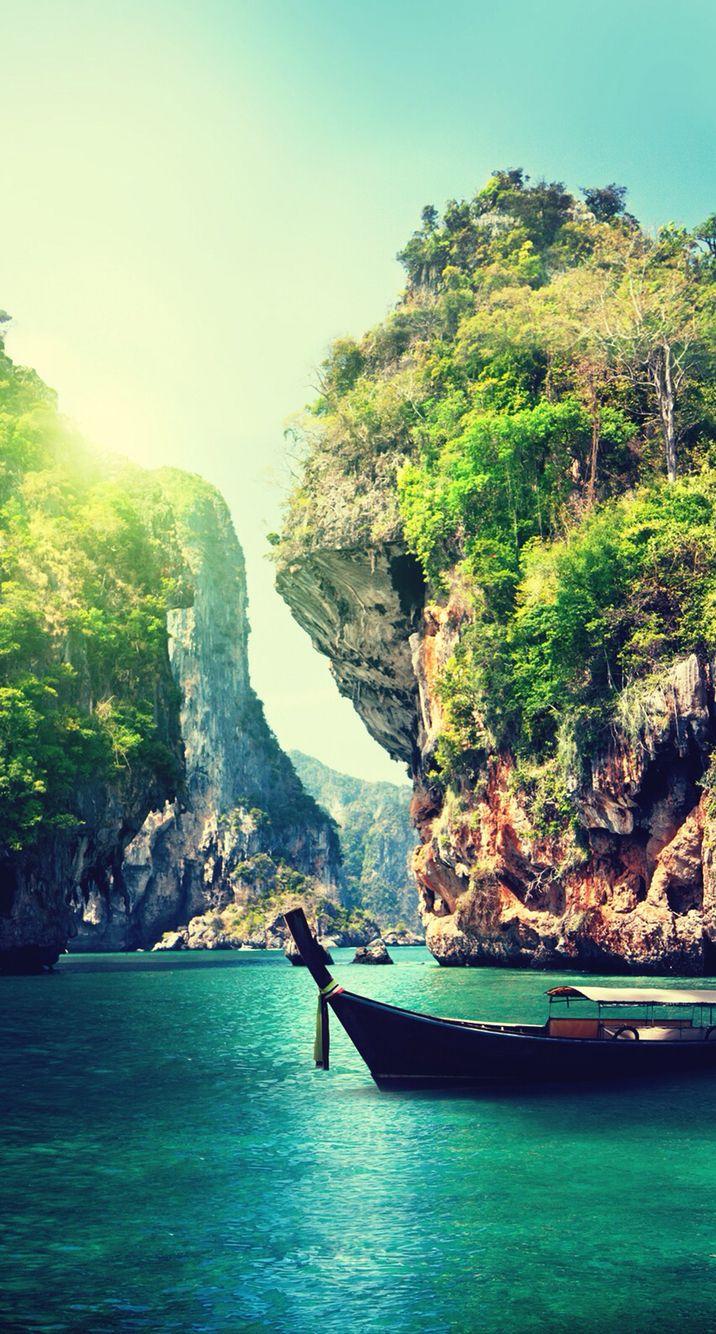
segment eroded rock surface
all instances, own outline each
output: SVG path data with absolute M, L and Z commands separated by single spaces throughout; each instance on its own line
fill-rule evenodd
M 416 561 L 391 544 L 376 551 L 354 550 L 317 551 L 278 568 L 277 585 L 299 624 L 306 630 L 318 651 L 327 656 L 340 692 L 351 700 L 372 735 L 392 757 L 409 765 L 417 764 L 420 752 L 418 694 L 410 640 L 419 623 L 423 599 L 423 581 Z
M 578 824 L 548 838 L 536 829 L 527 798 L 515 787 L 513 765 L 508 758 L 491 765 L 483 791 L 466 791 L 461 800 L 423 824 L 424 842 L 417 855 L 417 871 L 423 899 L 429 947 L 441 962 L 449 964 L 484 963 L 686 973 L 709 971 L 713 965 L 713 909 L 705 887 L 705 829 L 711 841 L 710 797 L 700 788 L 714 734 L 712 666 L 692 656 L 675 665 L 662 686 L 645 700 L 644 719 L 638 734 L 630 740 L 617 735 L 609 749 L 591 758 L 586 779 L 573 788 Z

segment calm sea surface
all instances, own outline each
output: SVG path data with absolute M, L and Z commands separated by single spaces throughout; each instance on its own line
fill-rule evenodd
M 269 953 L 65 957 L 53 976 L 1 980 L 2 1147 L 0 1166 L 0 1329 L 14 1331 L 369 1331 L 692 1331 L 716 1329 L 716 1081 L 671 1082 L 652 1091 L 507 1094 L 379 1093 L 336 1022 L 332 1022 L 332 1070 L 326 1073 L 311 1068 L 315 990 L 306 972 Z M 351 951 L 337 951 L 336 977 L 371 996 L 440 1013 L 510 1019 L 543 1017 L 542 992 L 557 976 L 513 971 L 439 969 L 423 949 L 395 950 L 395 968 L 351 968 Z

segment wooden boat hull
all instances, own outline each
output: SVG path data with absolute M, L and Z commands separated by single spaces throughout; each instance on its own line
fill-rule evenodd
M 329 974 L 319 946 L 312 935 L 302 909 L 288 911 L 284 917 L 300 953 L 320 992 L 315 1051 L 317 1063 L 328 1067 L 328 1012 L 334 1013 L 381 1088 L 506 1084 L 521 1085 L 564 1082 L 618 1082 L 716 1071 L 716 1041 L 707 1040 L 711 1034 L 716 1038 L 716 1026 L 672 1041 L 664 1029 L 639 1037 L 633 1027 L 634 1040 L 603 1037 L 555 1036 L 547 1026 L 493 1024 L 434 1017 L 371 1000 L 343 989 Z M 631 1021 L 614 1019 L 615 1030 Z
M 668 1042 L 591 1040 L 548 1037 L 545 1030 L 536 1029 L 534 1034 L 511 1032 L 497 1026 L 493 1030 L 454 1020 L 436 1018 L 386 1005 L 343 990 L 327 1002 L 362 1057 L 376 1083 L 383 1088 L 473 1085 L 501 1083 L 602 1082 L 642 1079 L 716 1070 L 716 1042 Z

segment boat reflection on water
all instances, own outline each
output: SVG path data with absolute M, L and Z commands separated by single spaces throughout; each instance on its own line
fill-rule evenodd
M 456 1086 L 504 1083 L 615 1081 L 652 1078 L 676 1074 L 716 1070 L 716 990 L 558 986 L 549 990 L 549 1015 L 543 1024 L 506 1024 L 435 1017 L 377 1002 L 348 991 L 331 977 L 301 908 L 286 913 L 285 920 L 299 952 L 319 990 L 315 1056 L 317 1065 L 329 1068 L 329 1014 L 332 1010 L 365 1062 L 376 1084 L 382 1088 Z M 586 1002 L 597 1009 L 587 1016 L 568 1014 L 574 1002 Z

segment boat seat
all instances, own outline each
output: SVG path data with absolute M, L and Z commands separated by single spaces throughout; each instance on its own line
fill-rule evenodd
M 583 1018 L 549 1018 L 549 1037 L 588 1039 L 596 1039 L 599 1035 L 599 1024 L 597 1019 Z

